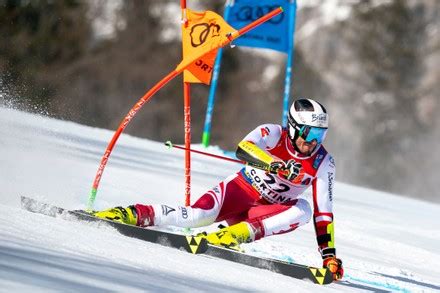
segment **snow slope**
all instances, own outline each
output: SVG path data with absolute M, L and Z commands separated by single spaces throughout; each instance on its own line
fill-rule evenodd
M 99 161 L 113 132 L 21 112 L 0 107 L 0 291 L 94 291 L 213 292 L 309 292 L 313 291 L 354 292 L 362 291 L 381 292 L 423 292 L 440 291 L 438 244 L 440 240 L 440 232 L 434 221 L 440 213 L 440 206 L 380 192 L 347 185 L 337 182 L 335 189 L 336 236 L 338 254 L 344 261 L 346 276 L 344 282 L 323 287 L 266 271 L 203 256 L 194 256 L 187 253 L 125 237 L 110 228 L 97 228 L 96 224 L 64 221 L 20 210 L 19 195 L 26 195 L 70 209 L 84 208 Z M 96 208 L 131 204 L 136 202 L 159 203 L 183 203 L 183 153 L 178 150 L 169 150 L 160 143 L 122 135 L 109 161 L 97 195 Z M 289 234 L 270 237 L 245 247 L 250 253 L 297 261 L 301 263 L 318 266 L 321 262 L 317 249 L 312 225 L 308 224 Z M 194 198 L 229 174 L 239 169 L 239 165 L 193 154 L 192 191 Z

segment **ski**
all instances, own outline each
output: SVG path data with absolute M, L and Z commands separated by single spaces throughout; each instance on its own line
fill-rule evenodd
M 112 226 L 120 233 L 126 236 L 165 246 L 171 247 L 186 251 L 195 254 L 204 253 L 208 247 L 206 239 L 198 236 L 189 236 L 145 228 L 129 225 L 95 217 L 82 210 L 68 210 L 27 197 L 21 195 L 21 207 L 26 210 L 31 212 L 38 213 L 53 217 L 61 217 L 65 219 L 75 219 L 90 222 L 96 222 Z
M 208 249 L 204 254 L 253 267 L 267 270 L 298 279 L 307 280 L 317 284 L 323 285 L 333 283 L 333 278 L 332 273 L 326 268 L 319 268 L 273 259 L 250 255 L 243 252 L 208 244 Z
M 21 204 L 22 208 L 28 211 L 42 214 L 53 217 L 61 217 L 65 219 L 75 219 L 83 221 L 102 223 L 114 227 L 120 233 L 126 236 L 166 246 L 184 250 L 194 254 L 201 254 L 253 267 L 267 270 L 298 279 L 307 280 L 320 285 L 330 284 L 333 280 L 332 274 L 327 268 L 318 268 L 274 259 L 255 256 L 251 255 L 235 250 L 209 244 L 203 237 L 195 236 L 189 236 L 162 231 L 149 228 L 143 228 L 111 221 L 105 219 L 97 218 L 81 210 L 69 210 L 39 201 L 25 196 L 21 196 Z

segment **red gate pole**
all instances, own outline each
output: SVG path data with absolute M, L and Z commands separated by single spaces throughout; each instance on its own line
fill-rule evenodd
M 189 150 L 191 146 L 191 121 L 190 100 L 191 102 L 190 90 L 191 86 L 190 83 L 183 81 L 184 103 L 184 138 L 186 150 L 185 151 L 185 169 L 184 173 L 185 181 L 185 206 L 189 206 L 191 202 L 191 154 Z M 188 23 L 186 11 L 186 0 L 181 0 L 181 4 L 182 16 L 181 15 L 182 26 L 187 27 Z

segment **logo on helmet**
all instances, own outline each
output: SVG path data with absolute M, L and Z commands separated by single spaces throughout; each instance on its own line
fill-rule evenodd
M 323 114 L 323 113 L 321 114 L 312 114 L 312 122 L 316 122 L 320 124 L 326 124 L 327 120 L 327 114 Z

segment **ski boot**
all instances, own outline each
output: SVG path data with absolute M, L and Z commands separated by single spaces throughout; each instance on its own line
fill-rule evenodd
M 90 214 L 96 217 L 126 224 L 131 225 L 137 225 L 137 214 L 136 210 L 134 206 L 130 206 L 126 208 L 120 207 L 116 207 L 112 208 L 102 211 L 97 211 Z
M 96 217 L 126 224 L 130 225 L 134 225 L 142 227 L 153 226 L 154 224 L 154 215 L 155 215 L 153 207 L 150 205 L 135 204 L 137 205 L 132 205 L 125 208 L 121 207 L 117 207 L 108 209 L 103 211 L 97 211 L 90 214 Z
M 248 222 L 241 222 L 240 223 L 230 226 L 222 228 L 219 231 L 207 234 L 205 233 L 205 238 L 210 244 L 218 246 L 223 246 L 223 247 L 235 250 L 240 250 L 240 244 L 249 242 L 253 241 L 253 236 L 252 230 Z

